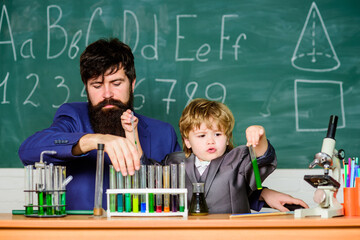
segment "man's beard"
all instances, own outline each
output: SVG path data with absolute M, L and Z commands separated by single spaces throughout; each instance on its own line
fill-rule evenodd
M 129 102 L 125 104 L 118 100 L 110 99 L 106 99 L 95 106 L 89 103 L 89 112 L 90 122 L 93 129 L 95 133 L 110 134 L 125 137 L 125 133 L 121 123 L 121 115 L 128 109 L 133 109 L 133 94 L 134 93 L 130 92 Z M 112 105 L 115 107 L 108 109 L 102 109 L 107 105 Z

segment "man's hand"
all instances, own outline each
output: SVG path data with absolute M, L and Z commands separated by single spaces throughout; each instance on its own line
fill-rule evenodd
M 292 204 L 299 205 L 305 208 L 309 208 L 307 204 L 303 201 L 300 199 L 294 198 L 290 195 L 275 191 L 270 189 L 264 188 L 260 196 L 260 200 L 264 200 L 271 208 L 276 209 L 283 212 L 288 211 L 290 210 L 283 206 L 286 204 Z
M 138 124 L 139 120 L 138 119 L 129 108 L 128 110 L 123 113 L 121 117 L 121 122 L 122 126 L 125 131 L 125 135 L 127 139 L 134 143 L 140 157 L 143 153 L 141 146 L 138 133 Z
M 125 131 L 126 135 L 128 133 L 134 134 L 131 132 L 136 131 L 137 131 L 138 119 L 137 117 L 133 115 L 131 110 L 129 109 L 124 112 L 123 113 L 121 117 L 121 122 L 122 126 Z
M 97 149 L 97 144 L 101 143 L 105 145 L 104 151 L 107 153 L 116 171 L 121 171 L 122 175 L 125 176 L 128 174 L 133 175 L 135 170 L 140 170 L 140 156 L 133 142 L 123 137 L 107 134 L 86 134 L 79 140 L 78 144 L 74 146 L 72 151 L 74 155 L 80 155 L 89 151 Z

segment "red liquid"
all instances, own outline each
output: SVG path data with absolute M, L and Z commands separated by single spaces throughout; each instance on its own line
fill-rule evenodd
M 156 212 L 161 213 L 162 211 L 162 206 L 156 206 Z

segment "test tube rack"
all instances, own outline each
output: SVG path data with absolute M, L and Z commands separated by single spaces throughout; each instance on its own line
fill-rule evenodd
M 42 154 L 53 153 L 52 151 L 44 151 L 41 155 L 41 160 L 33 165 L 28 165 L 24 167 L 25 171 L 25 187 L 24 191 L 25 195 L 25 216 L 28 217 L 51 218 L 58 217 L 62 217 L 66 216 L 66 185 L 72 178 L 65 179 L 66 173 L 66 166 L 54 166 L 52 163 L 48 164 L 42 161 Z
M 160 217 L 167 216 L 181 216 L 187 218 L 188 214 L 187 197 L 187 188 L 139 188 L 137 189 L 107 189 L 106 193 L 107 195 L 107 217 L 118 216 L 135 216 L 139 217 L 144 216 Z M 146 212 L 110 212 L 110 195 L 115 194 L 127 194 L 125 193 L 134 194 L 146 194 Z M 149 193 L 158 194 L 183 194 L 185 200 L 184 203 L 184 211 L 182 212 L 179 211 L 175 212 L 149 212 Z
M 25 193 L 34 194 L 38 195 L 38 204 L 36 205 L 32 204 L 24 205 L 25 209 L 26 209 L 25 212 L 24 216 L 29 217 L 49 218 L 60 217 L 64 217 L 67 215 L 65 211 L 65 209 L 66 205 L 62 204 L 54 204 L 54 201 L 53 197 L 57 192 L 61 197 L 61 194 L 65 194 L 66 190 L 60 190 L 44 191 L 28 190 L 24 190 Z M 44 198 L 43 202 L 47 202 L 46 201 L 47 196 L 50 196 L 52 204 L 50 205 L 44 204 L 39 204 L 40 198 Z M 27 209 L 31 209 L 30 211 Z

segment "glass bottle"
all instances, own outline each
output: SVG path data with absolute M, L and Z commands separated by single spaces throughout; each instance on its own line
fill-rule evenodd
M 190 215 L 196 216 L 200 216 L 207 215 L 208 213 L 208 207 L 205 199 L 204 190 L 204 183 L 193 183 L 193 194 L 191 199 L 190 208 Z

